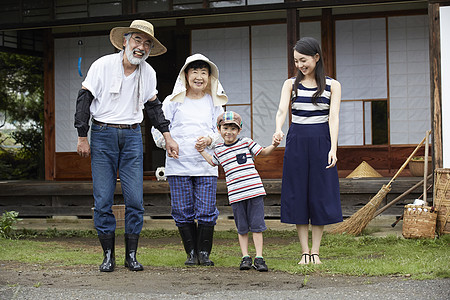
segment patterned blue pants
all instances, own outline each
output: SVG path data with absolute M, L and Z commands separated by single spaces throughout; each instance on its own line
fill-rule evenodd
M 172 215 L 177 227 L 183 226 L 189 223 L 194 223 L 196 218 L 199 224 L 214 226 L 219 214 L 216 204 L 217 176 L 168 176 L 168 179 L 171 195 Z

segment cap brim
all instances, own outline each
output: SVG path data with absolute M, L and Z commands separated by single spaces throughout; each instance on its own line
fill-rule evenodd
M 219 123 L 218 126 L 220 125 L 233 124 L 237 126 L 237 127 L 241 129 L 242 128 L 240 124 L 237 123 L 239 122 L 233 121 L 223 121 Z

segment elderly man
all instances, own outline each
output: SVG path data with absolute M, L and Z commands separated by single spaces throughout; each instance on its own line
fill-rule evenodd
M 178 158 L 178 145 L 171 137 L 169 131 L 169 121 L 165 119 L 157 93 L 156 71 L 145 60 L 150 56 L 157 56 L 166 52 L 166 48 L 155 38 L 152 23 L 140 20 L 134 20 L 129 27 L 116 27 L 110 31 L 110 41 L 121 52 L 100 57 L 91 66 L 79 92 L 76 107 L 75 124 L 78 134 L 77 153 L 83 157 L 91 157 L 91 163 L 93 183 L 93 193 L 95 202 L 94 223 L 104 254 L 104 259 L 99 271 L 112 272 L 115 266 L 115 254 L 114 249 L 116 224 L 112 209 L 115 187 L 118 174 L 121 181 L 126 210 L 125 215 L 125 266 L 133 271 L 143 270 L 143 266 L 136 260 L 136 254 L 139 236 L 143 225 L 143 149 L 140 125 L 143 119 L 143 109 L 145 109 L 153 126 L 162 133 L 167 144 L 168 156 Z M 87 137 L 90 116 L 92 116 L 90 146 Z

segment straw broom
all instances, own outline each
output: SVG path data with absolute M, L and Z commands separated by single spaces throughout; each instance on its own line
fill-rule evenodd
M 426 136 L 421 142 L 415 149 L 401 167 L 391 179 L 388 184 L 382 186 L 382 187 L 374 197 L 363 207 L 350 217 L 333 227 L 330 231 L 330 233 L 344 233 L 352 235 L 359 235 L 373 218 L 378 207 L 381 203 L 384 198 L 389 192 L 391 189 L 391 185 L 397 177 L 403 170 L 420 147 L 425 143 Z

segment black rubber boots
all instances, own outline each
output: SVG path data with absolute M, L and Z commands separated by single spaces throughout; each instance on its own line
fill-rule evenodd
M 211 252 L 213 239 L 214 226 L 199 224 L 198 226 L 194 223 L 191 223 L 178 227 L 183 243 L 185 250 L 187 254 L 187 258 L 184 264 L 190 266 L 197 265 L 210 266 L 214 266 L 214 262 L 210 260 L 209 256 Z
M 98 235 L 103 251 L 104 259 L 102 263 L 99 268 L 101 272 L 110 272 L 114 271 L 115 265 L 115 236 L 114 232 L 109 234 L 102 235 Z
M 210 260 L 209 256 L 211 252 L 212 247 L 214 230 L 214 226 L 199 224 L 197 232 L 198 239 L 197 240 L 197 245 L 199 264 L 205 266 L 214 266 L 214 262 Z
M 190 266 L 197 265 L 199 264 L 197 254 L 197 227 L 196 223 L 190 223 L 183 226 L 179 227 L 178 227 L 183 243 L 185 250 L 187 254 L 187 258 L 185 262 L 185 265 Z
M 132 271 L 139 271 L 143 270 L 143 265 L 138 262 L 136 258 L 137 247 L 138 245 L 139 235 L 137 234 L 125 234 L 125 267 Z

